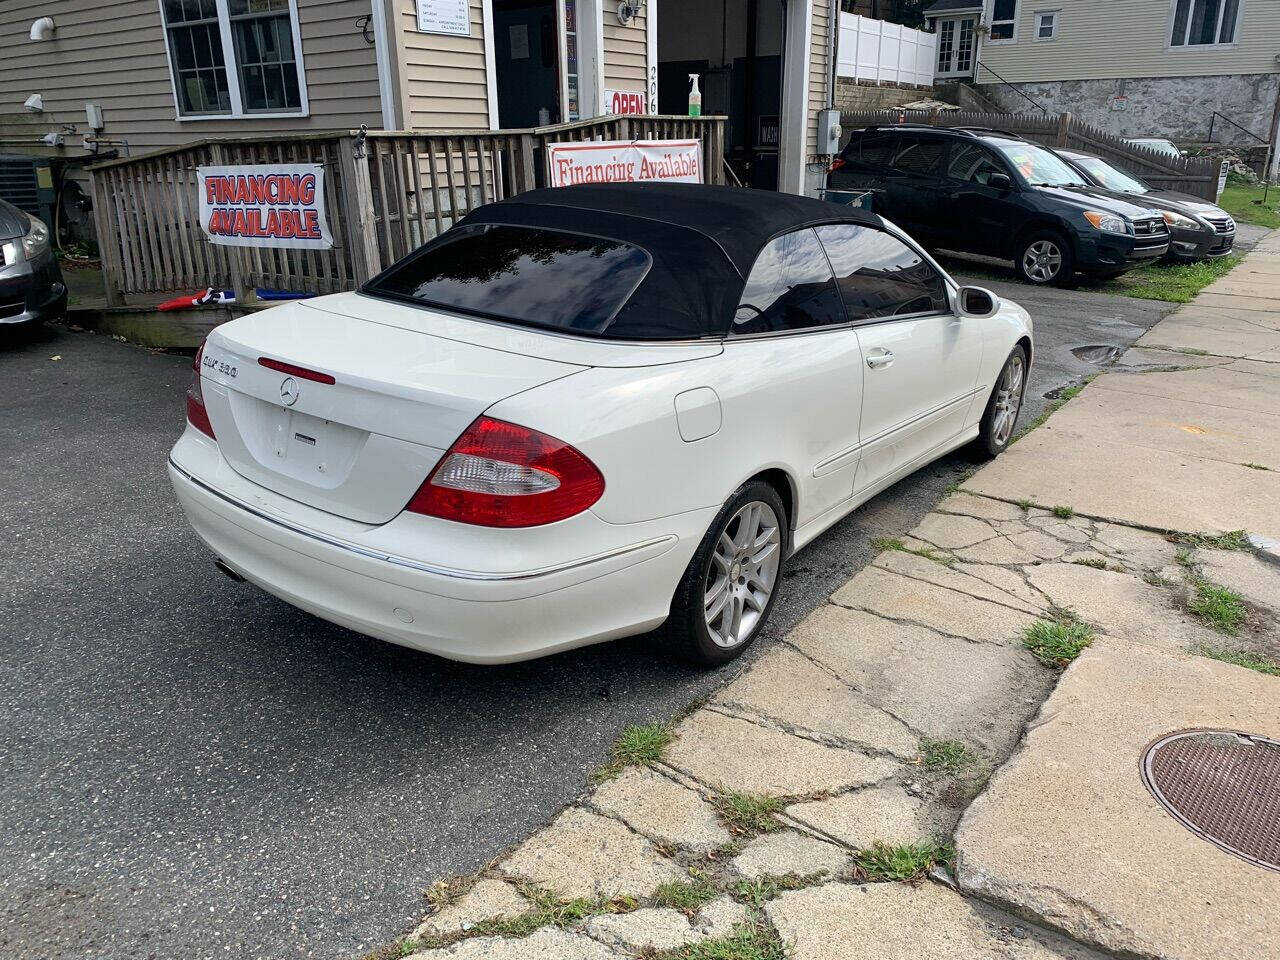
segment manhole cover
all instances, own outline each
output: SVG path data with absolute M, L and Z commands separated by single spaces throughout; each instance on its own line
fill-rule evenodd
M 1220 848 L 1257 865 L 1280 871 L 1280 740 L 1232 731 L 1194 730 L 1169 734 L 1150 745 L 1143 758 L 1143 780 L 1156 799 L 1187 828 Z

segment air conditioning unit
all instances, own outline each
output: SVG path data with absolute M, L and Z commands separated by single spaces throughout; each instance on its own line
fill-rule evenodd
M 38 217 L 48 224 L 54 224 L 54 208 L 55 198 L 54 181 L 49 158 L 24 155 L 0 155 L 0 197 L 29 214 Z

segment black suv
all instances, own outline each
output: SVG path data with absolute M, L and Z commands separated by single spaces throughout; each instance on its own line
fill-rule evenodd
M 829 173 L 828 186 L 833 189 L 872 189 L 875 209 L 928 246 L 1012 260 L 1019 274 L 1029 283 L 1069 285 L 1077 271 L 1096 276 L 1114 276 L 1142 263 L 1156 261 L 1167 253 L 1171 237 L 1160 212 L 1094 187 L 1078 172 L 1048 149 L 1012 134 L 987 129 L 897 125 L 856 129 Z

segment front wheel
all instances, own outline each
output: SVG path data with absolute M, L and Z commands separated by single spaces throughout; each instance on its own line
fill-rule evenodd
M 982 458 L 993 458 L 1003 452 L 1012 440 L 1014 426 L 1021 408 L 1027 377 L 1027 356 L 1023 345 L 1017 345 L 1010 354 L 997 379 L 981 420 L 979 434 L 974 443 L 974 449 Z
M 1017 251 L 1015 265 L 1018 275 L 1027 282 L 1039 286 L 1070 286 L 1074 281 L 1074 253 L 1070 244 L 1061 234 L 1050 231 L 1033 234 L 1026 238 Z
M 703 665 L 718 666 L 737 658 L 757 637 L 767 621 L 777 597 L 783 553 L 788 539 L 786 511 L 775 488 L 761 481 L 750 481 L 735 491 L 715 519 L 686 570 L 673 599 L 671 613 L 666 628 L 668 642 L 680 657 Z

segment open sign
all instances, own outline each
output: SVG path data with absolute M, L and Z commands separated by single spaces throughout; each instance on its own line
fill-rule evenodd
M 606 114 L 641 115 L 646 113 L 646 94 L 642 91 L 626 91 L 605 89 L 604 94 L 603 109 Z

